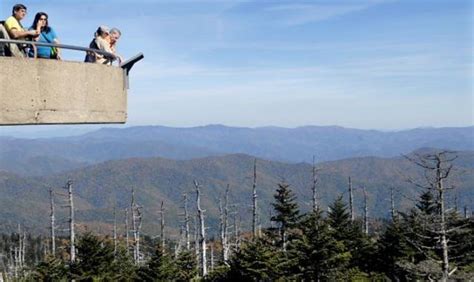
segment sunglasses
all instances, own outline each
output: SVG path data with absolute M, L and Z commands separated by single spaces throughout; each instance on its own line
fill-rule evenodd
M 41 18 L 38 20 L 42 20 L 47 21 L 47 18 Z

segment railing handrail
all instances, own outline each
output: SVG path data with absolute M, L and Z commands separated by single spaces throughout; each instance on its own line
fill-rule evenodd
M 118 58 L 115 54 L 101 50 L 78 46 L 61 44 L 30 41 L 21 40 L 7 39 L 1 39 L 0 37 L 0 43 L 6 43 L 25 44 L 34 46 L 36 49 L 36 46 L 40 46 L 55 47 L 63 49 L 74 50 L 78 51 L 91 52 L 97 53 L 114 59 L 114 60 Z

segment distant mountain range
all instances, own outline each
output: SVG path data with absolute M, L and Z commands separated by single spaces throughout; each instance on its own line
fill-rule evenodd
M 130 205 L 131 188 L 135 189 L 137 200 L 144 208 L 144 233 L 149 234 L 157 234 L 159 221 L 159 208 L 161 200 L 165 203 L 168 231 L 176 235 L 183 193 L 189 193 L 190 208 L 193 209 L 195 198 L 192 180 L 197 180 L 202 186 L 202 203 L 211 233 L 215 233 L 218 222 L 218 202 L 228 184 L 231 191 L 231 200 L 242 221 L 242 228 L 249 230 L 250 218 L 252 171 L 254 157 L 242 154 L 208 157 L 189 160 L 174 160 L 159 158 L 135 158 L 120 160 L 112 160 L 57 174 L 39 177 L 24 177 L 8 172 L 0 172 L 0 231 L 14 230 L 19 222 L 31 230 L 43 233 L 47 232 L 49 213 L 48 189 L 53 187 L 57 193 L 56 200 L 58 206 L 64 205 L 63 187 L 68 179 L 74 180 L 75 200 L 79 229 L 91 229 L 104 233 L 110 232 L 113 219 L 113 207 L 117 206 L 119 223 L 124 222 L 124 209 Z M 324 209 L 341 193 L 347 198 L 347 177 L 352 176 L 355 189 L 355 201 L 358 215 L 361 215 L 362 199 L 361 187 L 366 187 L 369 195 L 369 216 L 375 218 L 388 216 L 389 208 L 389 192 L 391 187 L 396 189 L 395 199 L 398 208 L 403 209 L 414 205 L 411 201 L 415 196 L 416 188 L 406 182 L 407 178 L 419 179 L 423 174 L 404 158 L 357 157 L 349 159 L 320 163 L 320 200 Z M 302 210 L 308 210 L 310 206 L 311 165 L 303 163 L 293 164 L 257 159 L 257 182 L 261 220 L 266 226 L 271 210 L 270 206 L 277 184 L 282 181 L 289 183 L 296 194 Z M 456 170 L 451 179 L 457 188 L 456 193 L 451 193 L 448 198 L 449 206 L 453 207 L 456 195 L 458 207 L 466 206 L 472 211 L 474 199 L 474 151 L 469 151 L 458 152 L 459 157 L 455 163 Z M 94 139 L 106 142 L 109 137 L 106 129 L 90 136 L 83 136 L 74 142 L 79 146 L 81 140 L 91 145 Z M 65 227 L 66 211 L 58 207 L 58 222 L 62 223 L 60 228 Z M 31 142 L 45 142 L 45 140 L 34 140 Z M 65 140 L 56 140 L 61 143 Z M 119 229 L 123 230 L 121 223 Z
M 202 127 L 184 128 L 175 128 L 159 126 L 146 126 L 123 128 L 104 128 L 78 136 L 54 138 L 24 139 L 8 137 L 0 137 L 0 170 L 22 175 L 37 176 L 66 171 L 105 161 L 129 158 L 139 158 L 160 157 L 177 160 L 184 160 L 238 153 L 251 155 L 263 159 L 294 163 L 303 162 L 311 162 L 313 154 L 318 162 L 368 156 L 383 157 L 399 156 L 423 147 L 443 148 L 453 150 L 474 150 L 474 127 L 452 128 L 423 128 L 393 132 L 352 129 L 333 126 L 326 127 L 310 126 L 295 128 L 267 127 L 255 128 L 241 128 L 218 125 L 211 125 Z

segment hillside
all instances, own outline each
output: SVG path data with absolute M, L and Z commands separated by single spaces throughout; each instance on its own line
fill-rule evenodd
M 251 155 L 260 158 L 285 162 L 311 162 L 313 154 L 317 157 L 317 162 L 369 156 L 382 157 L 393 157 L 408 153 L 419 148 L 426 147 L 442 148 L 454 150 L 474 150 L 474 127 L 458 128 L 424 128 L 393 132 L 386 132 L 371 130 L 360 130 L 333 126 L 329 127 L 308 126 L 297 128 L 264 127 L 260 128 L 240 128 L 217 125 L 187 128 L 174 128 L 158 126 L 147 126 L 123 128 L 105 128 L 78 136 L 55 138 L 23 139 L 7 137 L 0 137 L 0 169 L 27 176 L 38 176 L 61 172 L 104 161 L 131 158 L 139 158 L 160 157 L 169 159 L 180 160 L 239 153 Z
M 160 158 L 138 158 L 110 161 L 47 177 L 22 177 L 4 172 L 0 174 L 0 218 L 8 219 L 1 228 L 10 230 L 18 221 L 38 232 L 47 232 L 49 210 L 48 189 L 52 187 L 59 192 L 69 178 L 74 180 L 74 186 L 78 220 L 91 228 L 104 232 L 111 227 L 113 205 L 119 209 L 119 222 L 123 222 L 123 210 L 130 205 L 130 189 L 135 188 L 138 202 L 144 207 L 145 217 L 144 228 L 147 233 L 157 232 L 159 202 L 164 201 L 167 210 L 168 224 L 177 227 L 183 192 L 189 192 L 190 203 L 194 203 L 193 180 L 197 180 L 202 184 L 203 206 L 206 210 L 209 226 L 214 229 L 217 225 L 218 202 L 227 185 L 230 184 L 231 198 L 244 222 L 243 228 L 248 228 L 250 214 L 252 170 L 254 157 L 240 154 L 212 157 L 189 160 L 172 160 Z M 369 214 L 374 217 L 383 217 L 388 215 L 389 188 L 393 187 L 397 189 L 396 197 L 397 205 L 402 209 L 412 205 L 409 200 L 415 193 L 415 188 L 406 182 L 407 177 L 416 178 L 422 175 L 404 158 L 387 158 L 363 157 L 322 163 L 318 166 L 321 170 L 320 177 L 320 194 L 323 207 L 347 189 L 347 176 L 352 176 L 356 190 L 355 199 L 359 215 L 362 202 L 361 186 L 366 187 L 369 194 Z M 296 193 L 302 209 L 307 210 L 310 204 L 311 166 L 307 164 L 291 164 L 257 159 L 259 201 L 261 205 L 260 214 L 265 225 L 270 215 L 270 203 L 277 184 L 283 180 L 289 183 Z M 471 211 L 474 197 L 474 152 L 461 152 L 456 162 L 457 172 L 452 176 L 457 188 L 458 203 L 460 207 L 467 205 Z M 452 206 L 454 197 L 452 194 L 448 201 Z

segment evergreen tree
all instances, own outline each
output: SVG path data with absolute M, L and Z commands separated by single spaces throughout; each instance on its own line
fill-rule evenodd
M 352 222 L 350 216 L 347 206 L 344 202 L 341 194 L 331 205 L 330 204 L 327 221 L 331 230 L 331 235 L 341 246 L 341 255 L 349 259 L 349 268 L 358 268 L 353 271 L 357 274 L 359 269 L 368 273 L 372 271 L 373 268 L 376 250 L 374 242 L 362 231 L 360 222 L 356 221 Z
M 341 194 L 329 207 L 327 222 L 329 225 L 331 232 L 332 237 L 337 241 L 343 246 L 343 251 L 347 257 L 352 257 L 351 248 L 358 236 L 361 236 L 361 231 L 357 224 L 353 224 L 350 218 L 350 215 L 347 209 L 347 205 L 345 204 Z
M 219 282 L 227 281 L 231 280 L 231 277 L 229 275 L 230 269 L 228 265 L 222 264 L 223 265 L 219 265 L 209 272 L 209 273 L 204 279 L 204 281 L 208 281 Z
M 182 251 L 178 256 L 176 260 L 175 259 L 176 271 L 174 277 L 175 281 L 189 281 L 193 279 L 198 275 L 196 257 L 194 253 L 190 251 Z
M 288 242 L 291 229 L 295 228 L 298 224 L 300 219 L 299 210 L 298 206 L 296 202 L 296 197 L 293 192 L 289 187 L 289 184 L 283 183 L 278 183 L 278 188 L 274 196 L 275 202 L 271 205 L 273 205 L 275 211 L 275 215 L 270 219 L 277 223 L 279 230 L 280 240 L 279 244 L 284 252 L 286 251 Z
M 266 238 L 258 238 L 244 244 L 238 251 L 234 253 L 230 260 L 230 269 L 228 273 L 228 278 L 238 281 L 269 281 L 278 279 L 282 277 L 279 267 L 279 250 L 273 246 Z
M 66 266 L 62 260 L 53 257 L 49 255 L 45 260 L 37 265 L 34 271 L 31 276 L 32 280 L 37 281 L 62 281 L 67 279 L 68 270 Z
M 356 234 L 354 226 L 351 221 L 349 213 L 347 209 L 347 205 L 345 204 L 341 194 L 329 207 L 329 209 L 327 221 L 330 227 L 333 231 L 333 235 L 336 240 L 345 242 L 346 247 L 348 244 L 346 243 L 352 241 L 357 234 Z
M 415 251 L 411 245 L 406 241 L 406 230 L 400 221 L 396 221 L 389 224 L 381 236 L 378 242 L 378 247 L 376 266 L 378 271 L 385 273 L 391 280 L 398 280 L 405 275 L 404 271 L 397 266 L 398 262 L 403 261 L 409 261 L 414 257 Z
M 331 275 L 336 272 L 341 271 L 348 266 L 350 257 L 348 252 L 346 252 L 344 244 L 340 241 L 335 240 L 329 226 L 322 217 L 319 209 L 303 218 L 300 227 L 303 234 L 297 244 L 299 253 L 299 266 L 301 267 L 302 279 L 308 281 L 313 281 L 328 280 Z
M 160 245 L 157 245 L 153 254 L 147 264 L 139 269 L 138 274 L 140 281 L 167 281 L 172 280 L 176 273 L 176 269 L 173 261 L 171 257 L 162 249 Z
M 113 261 L 114 261 L 114 249 L 113 245 L 106 241 L 99 238 L 91 233 L 86 233 L 77 241 L 77 260 L 71 267 L 73 279 L 82 280 L 86 280 L 103 279 L 113 277 L 113 273 L 111 273 Z
M 438 212 L 437 205 L 434 198 L 433 193 L 429 190 L 428 190 L 421 194 L 419 202 L 416 205 L 416 209 L 417 207 L 418 211 L 426 215 L 432 215 L 437 213 Z
M 112 277 L 114 281 L 131 281 L 137 278 L 137 268 L 133 261 L 131 256 L 127 254 L 126 247 L 119 245 L 113 262 L 111 272 L 113 275 Z

